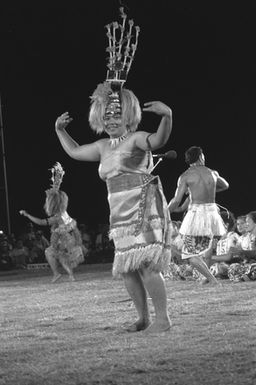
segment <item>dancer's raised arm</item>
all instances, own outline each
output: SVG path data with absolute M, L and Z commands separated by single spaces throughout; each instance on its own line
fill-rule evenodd
M 144 103 L 143 111 L 152 112 L 158 115 L 162 116 L 160 123 L 156 132 L 148 136 L 148 132 L 138 132 L 136 140 L 136 145 L 143 150 L 147 150 L 150 145 L 150 150 L 155 150 L 160 148 L 164 146 L 167 142 L 170 136 L 172 129 L 172 112 L 171 108 L 167 106 L 167 105 L 160 101 L 155 101 L 151 102 Z M 148 141 L 145 139 L 148 138 Z
M 63 148 L 68 155 L 72 158 L 77 160 L 88 161 L 100 161 L 100 143 L 96 142 L 90 144 L 80 145 L 67 133 L 65 129 L 69 123 L 73 120 L 69 115 L 67 111 L 57 118 L 55 125 L 55 129 L 58 137 Z

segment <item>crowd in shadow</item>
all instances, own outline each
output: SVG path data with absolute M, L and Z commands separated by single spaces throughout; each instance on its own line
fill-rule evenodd
M 13 233 L 10 234 L 0 233 L 0 270 L 22 269 L 26 269 L 34 265 L 39 265 L 48 264 L 45 255 L 45 251 L 50 245 L 48 232 L 40 229 L 31 222 L 29 222 L 27 227 L 17 235 Z M 83 263 L 107 263 L 113 261 L 114 249 L 113 242 L 109 240 L 108 233 L 110 227 L 106 224 L 99 224 L 95 226 L 86 225 L 82 223 L 78 225 L 82 238 L 82 245 L 85 259 Z

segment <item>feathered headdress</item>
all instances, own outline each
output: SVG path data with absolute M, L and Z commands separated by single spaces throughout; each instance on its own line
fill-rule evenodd
M 52 175 L 50 179 L 52 183 L 50 189 L 46 190 L 46 195 L 45 210 L 48 215 L 55 215 L 55 214 L 64 212 L 67 208 L 68 202 L 68 198 L 67 194 L 63 191 L 60 190 L 60 186 L 62 182 L 64 174 L 65 174 L 64 170 L 59 162 L 56 162 L 54 166 L 50 169 Z
M 52 174 L 51 179 L 52 183 L 51 188 L 55 190 L 59 190 L 61 184 L 64 176 L 65 172 L 63 168 L 59 162 L 56 162 L 54 166 L 50 169 Z
M 122 86 L 127 79 L 127 76 L 132 64 L 137 47 L 140 28 L 137 26 L 134 27 L 134 20 L 128 20 L 128 27 L 126 22 L 127 16 L 124 12 L 124 8 L 120 8 L 120 12 L 122 20 L 122 25 L 116 22 L 106 25 L 107 30 L 107 34 L 109 45 L 106 50 L 109 54 L 108 68 L 107 77 L 106 81 L 111 83 L 111 86 L 116 83 L 121 83 Z M 133 31 L 135 28 L 135 35 L 133 35 Z M 132 38 L 134 41 L 132 44 Z
M 106 24 L 108 41 L 108 46 L 106 50 L 109 54 L 107 69 L 108 67 L 106 81 L 102 84 L 99 84 L 91 97 L 92 101 L 97 101 L 106 105 L 104 119 L 108 119 L 111 117 L 120 118 L 122 114 L 122 110 L 121 97 L 120 93 L 123 86 L 127 79 L 127 76 L 134 58 L 137 47 L 140 28 L 137 26 L 134 27 L 134 21 L 129 19 L 126 23 L 127 16 L 124 12 L 124 8 L 120 8 L 120 12 L 123 23 L 113 22 L 107 25 Z

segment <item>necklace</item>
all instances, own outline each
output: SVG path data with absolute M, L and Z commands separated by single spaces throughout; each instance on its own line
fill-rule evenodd
M 127 130 L 122 136 L 115 138 L 113 138 L 109 139 L 110 145 L 113 148 L 117 146 L 123 141 L 127 138 L 128 134 Z
M 190 167 L 195 167 L 200 166 L 204 166 L 204 164 L 198 163 L 193 163 L 188 166 Z

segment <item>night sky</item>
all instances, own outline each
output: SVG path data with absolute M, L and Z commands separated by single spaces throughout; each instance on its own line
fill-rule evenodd
M 199 145 L 205 151 L 207 166 L 216 170 L 230 182 L 230 190 L 217 194 L 217 202 L 239 215 L 256 209 L 254 166 L 255 149 L 256 65 L 256 1 L 224 2 L 213 1 L 151 0 L 123 1 L 106 0 L 102 1 L 84 1 L 84 6 L 77 6 L 72 1 L 68 6 L 55 2 L 34 7 L 25 5 L 0 7 L 0 66 L 2 107 L 11 230 L 17 233 L 27 220 L 18 214 L 18 210 L 25 209 L 33 215 L 45 217 L 43 208 L 46 190 L 50 183 L 50 169 L 57 160 L 62 164 L 66 172 L 62 187 L 70 196 L 69 213 L 80 222 L 91 224 L 108 222 L 108 208 L 105 183 L 98 178 L 98 163 L 78 162 L 68 157 L 60 145 L 54 130 L 55 119 L 63 112 L 69 111 L 74 120 L 67 130 L 80 145 L 98 139 L 88 126 L 89 97 L 100 82 L 104 81 L 106 76 L 107 42 L 105 25 L 119 19 L 119 6 L 123 5 L 127 14 L 141 29 L 138 47 L 126 86 L 134 91 L 141 103 L 153 100 L 160 100 L 172 107 L 174 120 L 173 131 L 168 143 L 159 153 L 172 149 L 177 151 L 178 159 L 162 161 L 153 173 L 160 175 L 167 200 L 171 199 L 174 193 L 178 177 L 186 168 L 184 157 L 185 150 L 192 145 Z M 160 118 L 145 112 L 139 129 L 154 132 L 157 128 Z M 3 169 L 1 161 L 1 203 L 0 226 L 6 230 L 6 220 Z

